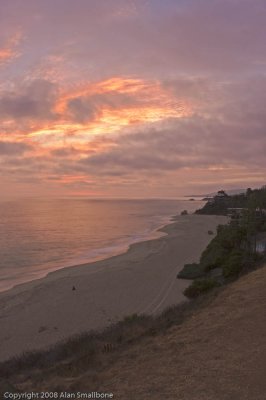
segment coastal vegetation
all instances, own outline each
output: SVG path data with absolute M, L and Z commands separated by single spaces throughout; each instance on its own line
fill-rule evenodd
M 245 208 L 252 209 L 256 208 L 265 209 L 266 207 L 266 186 L 262 186 L 264 187 L 258 189 L 254 189 L 248 188 L 245 193 L 237 194 L 233 195 L 229 195 L 223 190 L 218 191 L 216 195 L 212 198 L 208 198 L 208 200 L 204 206 L 200 209 L 196 210 L 196 214 L 217 215 L 227 215 L 230 208 Z
M 215 279 L 211 278 L 203 278 L 205 279 L 200 279 L 194 280 L 192 284 L 188 287 L 185 289 L 184 294 L 188 297 L 193 298 L 199 296 L 199 295 L 208 291 L 216 287 L 220 286 L 220 285 Z
M 181 279 L 195 279 L 204 276 L 205 272 L 203 266 L 199 265 L 201 264 L 194 263 L 190 263 L 192 264 L 186 264 L 183 269 L 179 272 L 177 277 Z
M 217 234 L 202 253 L 199 263 L 186 264 L 177 277 L 185 279 L 194 279 L 193 283 L 185 290 L 184 294 L 188 297 L 195 297 L 211 289 L 216 286 L 237 278 L 240 274 L 255 268 L 265 257 L 265 252 L 257 252 L 257 238 L 261 233 L 266 232 L 266 188 L 265 186 L 260 189 L 247 189 L 246 193 L 237 195 L 229 196 L 223 191 L 219 191 L 217 195 L 212 199 L 208 201 L 202 209 L 196 211 L 197 214 L 213 214 L 228 215 L 231 221 L 226 225 L 219 225 L 217 228 Z

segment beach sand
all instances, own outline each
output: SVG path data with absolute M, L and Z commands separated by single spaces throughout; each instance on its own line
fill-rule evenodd
M 214 231 L 218 224 L 227 222 L 227 217 L 198 215 L 177 216 L 175 221 L 160 230 L 166 234 L 158 239 L 132 244 L 126 253 L 101 261 L 63 269 L 50 273 L 44 278 L 20 285 L 8 291 L 0 293 L 0 361 L 19 354 L 26 351 L 45 348 L 67 338 L 72 335 L 93 329 L 100 329 L 134 313 L 143 313 L 150 314 L 157 313 L 170 306 L 186 300 L 182 293 L 190 282 L 176 279 L 176 275 L 183 267 L 184 263 L 197 262 L 202 252 L 213 237 L 207 233 L 209 229 Z

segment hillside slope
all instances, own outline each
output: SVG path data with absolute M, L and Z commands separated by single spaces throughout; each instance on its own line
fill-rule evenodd
M 100 377 L 100 384 L 98 389 L 114 393 L 117 399 L 150 399 L 157 400 L 161 399 L 196 400 L 241 400 L 248 399 L 265 400 L 266 386 L 265 376 L 266 360 L 266 267 L 247 275 L 224 289 L 209 306 L 199 311 L 180 326 L 171 328 L 165 335 L 150 339 L 126 352 L 119 360 Z M 79 381 L 78 387 L 86 387 L 86 376 Z
M 246 400 L 265 400 L 266 386 L 265 376 L 266 364 L 266 266 L 245 276 L 224 288 L 210 294 L 204 306 L 193 306 L 182 323 L 163 330 L 155 335 L 142 335 L 139 340 L 134 340 L 126 346 L 108 353 L 100 352 L 100 357 L 93 368 L 89 368 L 89 360 L 78 360 L 78 354 L 70 348 L 73 360 L 70 364 L 77 371 L 72 373 L 64 360 L 56 367 L 51 360 L 48 370 L 43 370 L 39 362 L 34 367 L 34 373 L 26 371 L 27 366 L 23 365 L 22 371 L 16 373 L 16 360 L 9 377 L 9 382 L 24 391 L 63 390 L 70 392 L 87 392 L 96 391 L 114 393 L 114 399 L 129 400 L 162 400 Z

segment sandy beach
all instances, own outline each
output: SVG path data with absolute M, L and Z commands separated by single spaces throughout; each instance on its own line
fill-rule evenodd
M 226 217 L 195 215 L 177 216 L 175 221 L 160 230 L 166 234 L 158 239 L 133 244 L 126 253 L 104 260 L 59 270 L 48 275 L 44 278 L 21 285 L 0 294 L 0 318 L 1 322 L 0 339 L 0 357 L 1 361 L 26 351 L 49 347 L 59 341 L 67 338 L 72 335 L 93 329 L 100 329 L 133 313 L 145 313 L 150 314 L 157 313 L 169 306 L 184 301 L 183 290 L 190 282 L 176 279 L 176 275 L 182 268 L 185 263 L 196 262 L 208 243 L 214 237 L 208 234 L 208 230 L 215 230 L 216 226 L 227 221 Z

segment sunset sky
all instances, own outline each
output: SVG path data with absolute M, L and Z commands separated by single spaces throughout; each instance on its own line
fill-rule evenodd
M 207 193 L 219 189 L 258 187 L 266 182 L 266 0 L 0 0 L 0 175 L 1 197 L 28 196 L 162 197 L 171 198 L 186 194 Z

